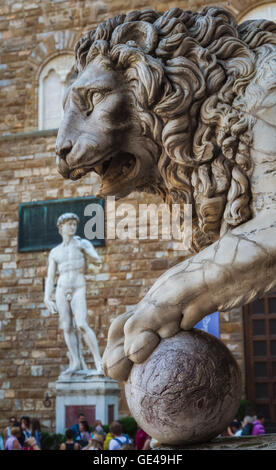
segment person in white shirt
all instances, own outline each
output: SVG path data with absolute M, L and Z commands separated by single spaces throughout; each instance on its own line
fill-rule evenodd
M 131 439 L 126 435 L 122 433 L 122 426 L 120 422 L 116 421 L 112 422 L 109 428 L 109 429 L 111 433 L 114 437 L 110 440 L 109 445 L 109 450 L 120 450 L 123 444 L 130 443 L 131 443 Z

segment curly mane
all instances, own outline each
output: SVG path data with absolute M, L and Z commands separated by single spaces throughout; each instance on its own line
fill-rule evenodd
M 167 203 L 185 202 L 193 204 L 195 216 L 194 246 L 198 249 L 214 241 L 230 227 L 234 227 L 251 218 L 250 203 L 251 199 L 250 180 L 251 161 L 250 157 L 251 131 L 255 119 L 248 113 L 244 113 L 244 99 L 248 85 L 254 81 L 259 63 L 272 54 L 272 45 L 276 43 L 276 24 L 267 20 L 247 21 L 238 26 L 232 14 L 221 8 L 205 7 L 199 14 L 174 8 L 163 14 L 152 10 L 134 11 L 127 14 L 121 14 L 100 24 L 97 29 L 89 32 L 77 42 L 75 50 L 77 70 L 81 72 L 91 60 L 110 60 L 111 66 L 121 71 L 133 92 L 136 105 L 135 111 L 141 126 L 142 135 L 151 136 L 160 151 L 156 161 L 163 180 L 163 187 L 150 188 L 162 194 Z

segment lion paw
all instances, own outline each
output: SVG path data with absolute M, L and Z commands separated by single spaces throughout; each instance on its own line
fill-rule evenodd
M 128 312 L 120 316 L 114 320 L 110 327 L 107 347 L 103 357 L 103 370 L 106 375 L 114 379 L 121 381 L 127 380 L 129 374 L 133 363 L 139 364 L 147 360 L 162 338 L 167 338 L 173 336 L 179 332 L 180 328 L 181 315 L 179 311 L 170 312 L 159 307 L 153 306 L 143 300 L 139 305 L 135 306 L 135 311 Z
M 115 380 L 122 381 L 127 380 L 133 364 L 125 355 L 123 346 L 118 346 L 113 348 L 111 347 L 107 348 L 104 353 L 102 363 L 102 368 L 105 375 Z
M 128 334 L 125 338 L 125 342 L 124 349 L 126 356 L 134 363 L 141 363 L 145 361 L 151 354 L 160 341 L 160 336 L 152 331 L 143 331 L 139 332 L 137 331 L 133 331 L 132 334 Z
M 102 368 L 105 375 L 112 378 L 116 380 L 122 381 L 127 380 L 129 374 L 132 366 L 132 362 L 126 357 L 124 350 L 124 326 L 128 319 L 133 315 L 133 311 L 125 313 L 121 315 L 113 321 L 109 329 L 107 346 L 102 359 Z

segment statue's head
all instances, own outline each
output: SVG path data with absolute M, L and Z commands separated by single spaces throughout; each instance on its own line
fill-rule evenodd
M 78 41 L 75 48 L 78 76 L 64 97 L 64 115 L 57 138 L 58 169 L 62 176 L 76 180 L 92 170 L 102 177 L 101 195 L 125 196 L 134 190 L 158 193 L 168 202 L 192 203 L 197 226 L 203 237 L 203 244 L 217 238 L 223 226 L 235 226 L 250 218 L 250 187 L 249 183 L 251 131 L 252 121 L 247 113 L 243 113 L 245 106 L 244 94 L 248 84 L 253 79 L 257 64 L 254 49 L 270 40 L 273 23 L 265 21 L 256 22 L 255 31 L 250 21 L 238 26 L 231 14 L 223 9 L 208 7 L 198 13 L 188 12 L 175 8 L 163 14 L 150 10 L 136 11 L 105 21 Z
M 67 235 L 71 235 L 71 236 L 75 235 L 75 234 L 77 230 L 77 226 L 79 222 L 79 218 L 76 214 L 72 213 L 63 213 L 57 220 L 57 225 L 59 233 L 62 236 L 66 234 Z
M 88 37 L 89 46 L 85 60 L 81 52 L 84 44 L 82 39 L 76 48 L 77 64 L 79 72 L 78 77 L 64 97 L 64 118 L 60 127 L 57 142 L 58 165 L 60 173 L 67 178 L 78 179 L 90 171 L 94 171 L 102 177 L 101 194 L 123 197 L 135 189 L 140 189 L 159 184 L 161 179 L 156 165 L 161 152 L 161 143 L 156 141 L 152 135 L 153 129 L 143 129 L 143 125 L 150 126 L 155 124 L 143 122 L 143 109 L 147 110 L 159 98 L 164 73 L 162 65 L 148 54 L 154 47 L 154 38 L 157 34 L 153 26 L 145 21 L 129 22 L 121 25 L 115 21 L 113 33 L 107 24 L 102 26 L 102 37 L 91 39 L 91 33 Z M 152 77 L 152 90 L 148 89 L 148 83 L 144 83 L 142 90 L 140 82 L 143 72 L 147 75 L 152 67 L 156 70 L 156 77 Z M 137 42 L 127 40 L 128 34 L 130 39 L 135 37 Z M 153 114 L 153 120 L 160 127 Z M 105 38 L 105 32 L 111 36 Z

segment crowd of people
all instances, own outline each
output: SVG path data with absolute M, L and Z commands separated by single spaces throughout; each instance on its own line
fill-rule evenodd
M 115 421 L 110 424 L 108 432 L 105 432 L 101 421 L 97 420 L 91 428 L 84 414 L 78 415 L 78 422 L 66 430 L 65 435 L 65 439 L 60 446 L 59 450 L 149 450 L 158 446 L 160 444 L 152 438 L 142 429 L 138 428 L 134 439 L 124 433 L 120 421 Z M 0 450 L 41 450 L 41 427 L 38 419 L 31 419 L 27 416 L 23 416 L 19 421 L 14 416 L 9 419 L 9 423 L 3 432 L 3 437 L 0 433 Z M 256 415 L 253 410 L 248 410 L 241 423 L 237 418 L 232 422 L 224 435 L 235 437 L 253 435 L 260 435 L 265 434 L 264 421 L 264 416 L 260 413 Z
M 112 422 L 109 427 L 109 431 L 105 432 L 101 421 L 96 421 L 91 429 L 84 414 L 80 414 L 78 418 L 78 422 L 66 430 L 64 442 L 61 443 L 59 450 L 143 450 L 150 449 L 151 438 L 142 430 L 139 428 L 134 439 L 124 433 L 120 422 L 116 421 Z M 41 450 L 41 429 L 39 421 L 35 418 L 31 419 L 27 416 L 23 416 L 19 421 L 13 415 L 9 420 L 8 426 L 4 430 L 2 436 L 0 433 L 0 450 Z
M 227 429 L 227 435 L 234 437 L 246 436 L 253 435 L 262 435 L 266 433 L 264 426 L 265 418 L 262 413 L 255 414 L 254 410 L 248 410 L 242 421 L 235 419 Z
M 109 427 L 109 431 L 106 433 L 103 428 L 101 421 L 97 421 L 95 422 L 92 433 L 90 430 L 89 425 L 84 415 L 80 414 L 78 418 L 78 423 L 74 424 L 71 428 L 65 431 L 66 441 L 60 445 L 60 450 L 146 450 L 151 448 L 154 444 L 154 440 L 149 437 L 143 430 L 139 429 L 136 434 L 135 439 L 133 439 L 127 434 L 123 433 L 123 429 L 121 423 L 117 421 L 112 422 Z
M 39 420 L 35 418 L 31 419 L 27 416 L 23 416 L 19 422 L 15 416 L 10 417 L 8 426 L 4 429 L 3 436 L 0 437 L 0 450 L 41 450 L 41 431 L 40 424 Z

